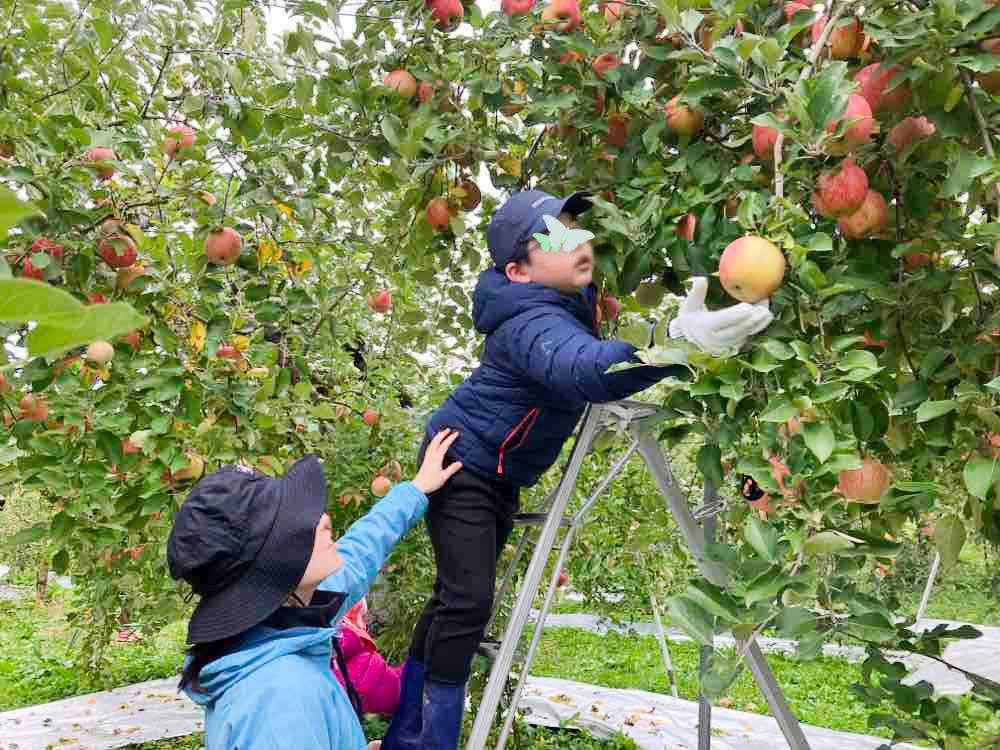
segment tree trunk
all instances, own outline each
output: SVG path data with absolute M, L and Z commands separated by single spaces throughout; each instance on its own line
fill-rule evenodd
M 46 555 L 39 563 L 36 572 L 36 603 L 39 607 L 44 606 L 47 599 L 48 591 L 48 584 L 49 562 Z

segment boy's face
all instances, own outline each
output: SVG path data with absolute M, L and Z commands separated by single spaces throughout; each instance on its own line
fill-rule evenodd
M 574 250 L 567 252 L 562 250 L 544 251 L 536 239 L 532 238 L 528 246 L 529 262 L 508 263 L 505 269 L 508 279 L 513 282 L 524 283 L 532 282 L 542 284 L 568 294 L 573 294 L 587 287 L 592 282 L 593 266 L 593 248 L 590 241 L 578 245 Z M 574 216 L 563 212 L 557 219 L 570 229 L 580 228 Z

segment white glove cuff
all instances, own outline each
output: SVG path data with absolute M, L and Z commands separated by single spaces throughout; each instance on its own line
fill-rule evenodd
M 681 322 L 679 317 L 670 320 L 668 328 L 669 337 L 673 339 L 685 338 Z

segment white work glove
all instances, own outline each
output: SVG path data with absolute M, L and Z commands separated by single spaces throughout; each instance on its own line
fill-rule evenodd
M 767 298 L 755 304 L 740 303 L 718 311 L 709 311 L 705 304 L 708 282 L 707 277 L 694 277 L 692 283 L 692 288 L 682 305 L 676 318 L 670 321 L 668 330 L 671 338 L 683 338 L 714 356 L 718 356 L 733 348 L 740 349 L 748 338 L 765 329 L 773 319 L 773 315 L 769 310 L 769 302 Z

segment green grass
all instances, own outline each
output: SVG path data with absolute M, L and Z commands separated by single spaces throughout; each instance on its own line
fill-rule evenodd
M 145 634 L 144 641 L 120 645 L 114 643 L 108 647 L 108 662 L 100 677 L 100 684 L 87 688 L 73 662 L 73 652 L 63 604 L 66 594 L 57 593 L 45 609 L 37 609 L 32 598 L 0 601 L 0 711 L 31 705 L 110 688 L 178 674 L 183 658 L 183 645 L 186 623 L 176 623 L 155 634 Z
M 669 683 L 655 638 L 635 635 L 609 634 L 601 636 L 570 628 L 547 628 L 531 671 L 532 675 L 566 679 L 624 689 L 638 689 L 670 695 Z M 798 662 L 780 655 L 768 654 L 770 664 L 793 710 L 802 722 L 841 731 L 874 734 L 867 726 L 867 709 L 848 692 L 849 685 L 860 680 L 860 665 L 824 657 L 812 662 Z M 693 642 L 670 642 L 669 647 L 680 698 L 697 700 L 698 648 Z M 768 706 L 748 671 L 744 669 L 725 695 L 733 701 L 732 709 L 770 715 Z M 719 653 L 724 657 L 726 650 L 720 649 Z

